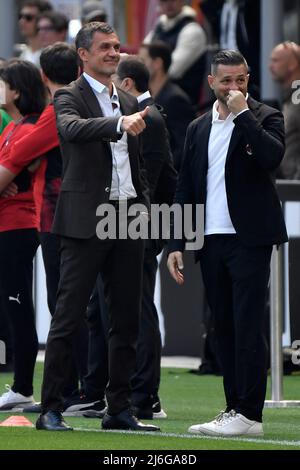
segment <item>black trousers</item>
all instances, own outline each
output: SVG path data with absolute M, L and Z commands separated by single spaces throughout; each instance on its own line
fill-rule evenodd
M 161 252 L 162 246 L 159 242 L 147 240 L 144 259 L 143 272 L 143 285 L 142 302 L 141 325 L 140 329 L 137 353 L 137 364 L 135 373 L 132 379 L 132 401 L 134 405 L 142 408 L 151 407 L 158 394 L 160 382 L 161 358 L 161 353 L 162 347 L 158 316 L 154 301 L 154 295 L 157 269 L 158 267 L 156 256 Z
M 109 313 L 109 339 L 108 344 L 109 374 L 109 380 L 106 392 L 109 414 L 116 414 L 130 407 L 130 380 L 134 370 L 136 361 L 136 353 L 141 305 L 142 269 L 144 245 L 143 240 L 99 240 L 96 236 L 88 240 L 62 238 L 61 247 L 61 274 L 58 292 L 56 310 L 52 320 L 47 343 L 42 394 L 42 410 L 62 410 L 62 391 L 64 386 L 66 373 L 69 369 L 72 346 L 76 330 L 80 321 L 85 315 L 86 309 L 99 272 L 101 273 L 104 284 Z
M 84 377 L 83 386 L 85 394 L 92 400 L 103 399 L 108 381 L 108 346 L 109 320 L 108 309 L 104 293 L 104 287 L 101 275 L 98 275 L 95 288 L 90 299 L 86 314 L 89 333 L 89 338 L 87 375 Z
M 47 296 L 48 307 L 51 315 L 53 316 L 55 311 L 60 274 L 60 249 L 61 241 L 60 237 L 52 233 L 46 232 L 40 232 L 39 234 L 45 271 L 46 276 Z M 79 325 L 74 344 L 72 358 L 72 363 L 63 393 L 64 397 L 67 397 L 78 390 L 79 381 L 83 387 L 83 378 L 85 375 L 87 370 L 88 332 L 85 320 L 83 318 Z
M 163 246 L 149 240 L 146 244 L 143 267 L 142 307 L 137 352 L 137 363 L 131 383 L 132 389 L 132 402 L 134 406 L 145 407 L 152 407 L 153 399 L 157 397 L 160 383 L 161 339 L 158 316 L 154 301 L 154 295 L 157 267 L 157 257 Z M 108 380 L 108 358 L 107 354 L 108 334 L 108 309 L 105 300 L 103 282 L 99 274 L 87 311 L 87 318 L 89 329 L 89 344 L 88 373 L 84 380 L 84 391 L 92 399 L 100 399 L 104 397 L 106 385 Z
M 234 409 L 251 420 L 262 421 L 262 413 L 266 391 L 268 354 L 266 336 L 266 305 L 270 268 L 272 246 L 256 247 L 244 247 L 236 235 L 211 235 L 206 236 L 200 259 L 204 283 L 206 290 L 209 304 L 214 318 L 219 358 L 221 363 L 227 410 Z
M 1 306 L 5 311 L 6 316 L 11 326 L 14 356 L 14 380 L 12 390 L 26 396 L 30 396 L 33 392 L 33 379 L 34 369 L 38 348 L 38 340 L 35 325 L 35 316 L 32 297 L 33 269 L 33 259 L 39 244 L 39 241 L 36 229 L 21 229 L 0 233 L 0 293 L 2 300 Z

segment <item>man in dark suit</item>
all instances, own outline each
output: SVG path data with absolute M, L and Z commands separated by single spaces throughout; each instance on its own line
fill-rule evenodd
M 252 95 L 258 98 L 260 94 L 260 41 L 261 36 L 260 27 L 260 20 L 261 0 L 201 0 L 200 5 L 201 9 L 210 23 L 215 37 L 220 46 L 220 49 L 236 49 L 240 51 L 246 59 L 250 68 L 251 76 L 250 90 Z
M 209 304 L 214 317 L 219 356 L 222 368 L 227 409 L 211 422 L 190 426 L 189 432 L 222 436 L 245 435 L 263 435 L 262 412 L 266 392 L 267 372 L 267 352 L 265 334 L 265 311 L 272 246 L 287 242 L 287 234 L 279 200 L 274 186 L 273 173 L 280 163 L 284 154 L 284 131 L 282 114 L 278 111 L 260 103 L 248 96 L 247 89 L 249 77 L 247 64 L 241 53 L 230 50 L 220 51 L 214 58 L 208 81 L 217 98 L 212 111 L 194 121 L 188 128 L 185 146 L 185 153 L 174 201 L 180 204 L 203 204 L 205 209 L 204 247 L 196 253 L 196 259 L 200 261 Z M 186 241 L 173 239 L 170 243 L 168 266 L 171 274 L 178 284 L 184 283 L 182 254 Z
M 133 56 L 128 56 L 121 59 L 114 79 L 115 83 L 123 90 L 131 94 L 137 98 L 139 105 L 139 110 L 143 111 L 149 105 L 149 111 L 145 118 L 146 128 L 142 134 L 142 148 L 150 191 L 150 204 L 172 204 L 176 186 L 177 176 L 172 159 L 167 130 L 164 118 L 153 100 L 149 91 L 149 72 L 141 60 Z M 164 240 L 146 240 L 143 273 L 142 309 L 140 330 L 137 353 L 137 365 L 135 373 L 132 379 L 132 402 L 135 408 L 136 416 L 142 419 L 163 418 L 167 416 L 162 408 L 158 394 L 160 382 L 161 342 L 158 316 L 154 301 L 155 282 L 158 265 L 156 256 L 162 252 Z
M 195 117 L 195 112 L 187 94 L 176 84 L 169 79 L 168 72 L 172 60 L 171 53 L 171 49 L 160 40 L 151 44 L 143 44 L 140 49 L 139 55 L 144 62 L 150 73 L 150 88 L 154 101 L 161 106 L 166 116 L 166 123 L 170 138 L 170 143 L 176 170 L 179 170 L 182 159 L 184 138 L 188 125 Z
M 104 280 L 109 310 L 109 382 L 106 391 L 108 410 L 102 421 L 103 429 L 158 430 L 155 426 L 143 425 L 130 412 L 130 380 L 135 367 L 142 285 L 142 267 L 144 247 L 143 239 L 100 237 L 96 228 L 98 220 L 96 214 L 102 204 L 109 203 L 116 212 L 121 211 L 125 201 L 129 206 L 137 202 L 148 206 L 147 187 L 140 152 L 138 135 L 145 129 L 144 118 L 148 111 L 138 112 L 137 102 L 133 97 L 115 88 L 110 77 L 116 70 L 120 56 L 120 41 L 114 30 L 108 24 L 95 22 L 85 25 L 76 36 L 76 47 L 84 69 L 83 76 L 69 86 L 57 92 L 54 99 L 63 160 L 63 180 L 52 231 L 61 236 L 61 275 L 57 298 L 57 305 L 52 321 L 47 343 L 42 394 L 42 412 L 36 424 L 37 429 L 63 431 L 72 429 L 64 421 L 61 414 L 62 408 L 61 394 L 69 366 L 72 340 L 80 319 L 84 314 L 99 271 Z

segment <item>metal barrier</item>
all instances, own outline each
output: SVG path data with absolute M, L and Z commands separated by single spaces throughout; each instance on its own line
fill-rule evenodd
M 300 406 L 300 400 L 283 400 L 283 363 L 282 344 L 283 322 L 283 246 L 279 247 L 274 247 L 272 255 L 271 268 L 270 301 L 271 312 L 270 317 L 270 332 L 271 354 L 271 400 L 265 400 L 265 407 L 293 407 Z M 300 181 L 294 180 L 277 180 L 276 183 L 277 190 L 284 209 L 286 202 L 296 201 L 300 203 Z

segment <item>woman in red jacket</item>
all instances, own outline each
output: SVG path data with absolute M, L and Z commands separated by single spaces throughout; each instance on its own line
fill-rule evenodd
M 33 194 L 33 184 L 34 174 L 27 168 L 14 179 L 18 189 L 18 194 L 6 197 L 0 197 L 0 297 L 1 301 L 0 314 L 5 314 L 11 325 L 13 341 L 15 374 L 12 387 L 0 397 L 0 410 L 9 410 L 33 402 L 33 379 L 34 367 L 38 350 L 38 344 L 32 295 L 33 261 L 39 242 L 37 231 L 37 217 Z M 41 79 L 39 70 L 30 62 L 13 59 L 6 63 L 6 67 L 0 70 L 0 79 L 5 83 L 6 97 L 6 103 L 16 108 L 16 119 L 7 126 L 0 138 L 0 163 L 9 158 L 9 148 L 30 130 L 45 106 L 46 93 Z

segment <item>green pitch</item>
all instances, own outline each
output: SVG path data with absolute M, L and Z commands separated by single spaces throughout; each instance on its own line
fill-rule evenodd
M 189 373 L 184 369 L 174 369 L 162 369 L 161 397 L 163 406 L 168 415 L 168 419 L 156 420 L 155 423 L 161 427 L 162 433 L 147 435 L 133 433 L 109 432 L 101 431 L 100 420 L 83 418 L 65 418 L 77 431 L 65 433 L 53 433 L 27 428 L 14 428 L 0 427 L 0 449 L 15 450 L 117 450 L 217 450 L 243 450 L 284 449 L 293 450 L 300 449 L 300 408 L 284 409 L 266 409 L 264 413 L 264 426 L 265 434 L 263 438 L 237 438 L 233 439 L 197 437 L 188 434 L 187 430 L 190 425 L 210 420 L 224 407 L 222 385 L 222 378 L 213 376 L 197 376 Z M 284 377 L 284 399 L 300 399 L 300 375 Z M 35 397 L 38 401 L 42 376 L 42 365 L 37 363 L 35 378 Z M 12 382 L 11 374 L 0 373 L 0 393 L 4 392 L 4 385 Z M 13 414 L 0 413 L 0 422 Z M 25 415 L 35 424 L 37 415 Z

